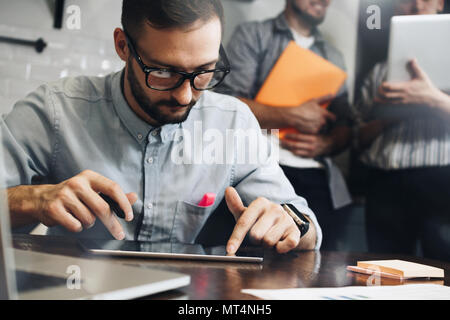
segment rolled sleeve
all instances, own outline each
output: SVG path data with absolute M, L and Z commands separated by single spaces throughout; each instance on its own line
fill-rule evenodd
M 22 100 L 16 103 L 12 111 L 0 120 L 0 126 L 5 168 L 4 173 L 6 187 L 13 187 L 19 185 L 28 185 L 34 183 L 39 177 L 48 177 L 50 169 L 54 142 L 54 115 L 50 100 L 49 93 L 46 87 L 42 86 Z
M 358 122 L 360 125 L 375 119 L 372 118 L 372 112 L 376 104 L 375 99 L 378 93 L 378 88 L 386 78 L 387 74 L 387 63 L 377 63 L 364 80 L 362 85 L 359 91 L 359 98 L 355 104 Z

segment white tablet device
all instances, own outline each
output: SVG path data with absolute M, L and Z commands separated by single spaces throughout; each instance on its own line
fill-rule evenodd
M 391 82 L 408 81 L 411 77 L 407 69 L 407 62 L 415 57 L 422 69 L 429 75 L 435 86 L 444 91 L 450 91 L 450 14 L 439 14 L 437 15 L 428 15 L 396 16 L 392 18 L 391 23 L 390 40 L 388 58 L 388 73 L 387 80 Z
M 99 255 L 122 256 L 148 258 L 180 259 L 195 260 L 250 262 L 254 262 L 259 263 L 263 261 L 263 252 L 262 248 L 256 248 L 252 247 L 240 248 L 236 254 L 231 256 L 227 255 L 225 246 L 218 246 L 208 247 L 197 244 L 187 244 L 167 242 L 150 242 L 130 241 L 108 240 L 84 239 L 80 239 L 79 242 L 83 249 L 90 253 Z

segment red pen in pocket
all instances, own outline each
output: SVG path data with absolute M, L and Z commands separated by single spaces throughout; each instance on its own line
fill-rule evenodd
M 211 193 L 206 193 L 202 198 L 200 202 L 198 204 L 199 207 L 208 207 L 213 205 L 215 201 L 216 195 L 217 194 Z

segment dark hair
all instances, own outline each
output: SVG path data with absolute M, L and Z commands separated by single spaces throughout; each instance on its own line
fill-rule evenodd
M 222 33 L 224 28 L 224 13 L 222 4 L 220 0 L 123 0 L 122 11 L 122 24 L 124 29 L 133 37 L 138 37 L 141 29 L 144 23 L 148 23 L 151 27 L 159 29 L 178 28 L 187 27 L 200 19 L 205 22 L 216 16 L 220 19 L 222 26 Z

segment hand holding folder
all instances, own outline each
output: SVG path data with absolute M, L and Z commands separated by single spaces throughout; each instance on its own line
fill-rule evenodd
M 300 128 L 302 133 L 315 135 L 319 133 L 322 127 L 331 121 L 332 122 L 336 121 L 336 115 L 328 111 L 325 106 L 329 104 L 336 97 L 333 95 L 328 95 L 307 102 L 298 107 L 283 108 L 284 117 L 293 128 L 291 129 L 284 129 L 284 133 L 294 133 L 298 134 L 298 132 L 295 128 Z
M 330 62 L 309 50 L 300 47 L 292 40 L 286 48 L 280 57 L 270 73 L 255 99 L 256 102 L 266 105 L 276 107 L 298 107 L 306 103 L 315 99 L 320 99 L 331 95 L 335 96 L 344 83 L 347 77 L 345 72 Z M 324 105 L 325 109 L 329 104 L 329 102 Z

